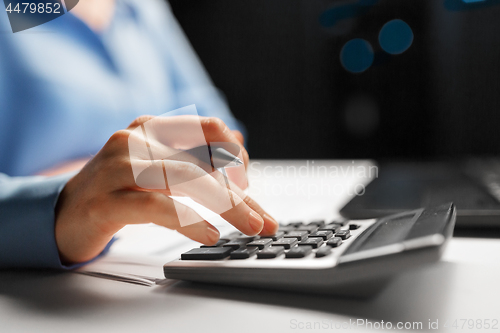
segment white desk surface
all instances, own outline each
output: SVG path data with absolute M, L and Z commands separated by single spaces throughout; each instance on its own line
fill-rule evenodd
M 378 296 L 369 300 L 352 300 L 326 296 L 268 291 L 231 287 L 201 285 L 171 280 L 160 286 L 147 287 L 70 273 L 34 271 L 0 271 L 0 332 L 226 332 L 371 331 L 364 328 L 335 328 L 335 325 L 346 325 L 350 320 L 365 319 L 373 322 L 422 322 L 423 328 L 417 331 L 427 331 L 429 321 L 439 321 L 439 331 L 461 332 L 466 331 L 479 332 L 500 331 L 500 323 L 493 329 L 468 329 L 467 323 L 462 330 L 463 319 L 500 321 L 500 239 L 453 238 L 445 252 L 443 260 L 436 265 L 397 276 Z M 368 180 L 348 174 L 344 177 L 314 175 L 310 173 L 300 175 L 280 174 L 280 166 L 306 166 L 306 161 L 254 161 L 250 169 L 251 195 L 280 220 L 310 220 L 314 218 L 331 218 L 347 199 L 345 195 L 331 193 L 327 186 L 307 188 L 307 184 L 343 184 L 348 187 Z M 331 161 L 315 162 L 315 166 L 349 166 L 351 162 Z M 307 329 L 307 325 L 316 325 L 316 329 Z M 178 249 L 193 245 L 187 242 Z M 451 325 L 457 319 L 458 328 Z M 446 320 L 450 327 L 444 330 Z M 181 253 L 174 248 L 174 255 Z M 160 276 L 162 267 L 157 266 Z

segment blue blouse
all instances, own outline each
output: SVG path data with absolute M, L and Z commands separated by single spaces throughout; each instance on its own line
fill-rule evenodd
M 67 160 L 93 156 L 115 131 L 124 128 L 138 116 L 145 114 L 159 115 L 186 105 L 195 104 L 200 115 L 220 117 L 232 129 L 244 130 L 231 114 L 221 95 L 212 84 L 164 0 L 117 0 L 116 9 L 111 25 L 100 33 L 95 33 L 71 12 L 43 25 L 15 34 L 11 32 L 6 12 L 0 9 L 0 174 L 0 209 L 0 267 L 50 267 L 61 268 L 54 237 L 54 207 L 58 196 L 69 176 L 52 178 L 36 177 L 9 177 L 5 176 L 28 176 Z
M 15 34 L 11 33 L 6 11 L 0 12 L 0 54 L 0 171 L 12 176 L 32 174 L 61 162 L 95 154 L 115 131 L 126 127 L 138 116 L 146 114 L 157 115 L 194 103 L 200 115 L 220 117 L 233 129 L 237 129 L 238 125 L 220 94 L 214 87 L 171 13 L 163 0 L 117 0 L 115 15 L 110 26 L 101 33 L 95 33 L 71 12 L 43 25 Z

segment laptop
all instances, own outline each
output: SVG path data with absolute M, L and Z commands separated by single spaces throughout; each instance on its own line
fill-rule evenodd
M 363 195 L 356 196 L 341 209 L 340 214 L 351 219 L 361 219 L 378 217 L 420 207 L 426 207 L 450 202 L 454 202 L 457 208 L 457 220 L 455 224 L 459 227 L 476 228 L 493 227 L 500 228 L 500 159 L 490 158 L 471 158 L 458 161 L 412 162 L 386 162 L 380 163 L 378 176 L 367 186 Z

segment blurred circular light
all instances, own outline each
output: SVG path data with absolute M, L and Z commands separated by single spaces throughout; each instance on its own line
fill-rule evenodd
M 343 67 L 348 71 L 355 73 L 360 73 L 365 71 L 372 65 L 374 58 L 374 52 L 372 46 L 366 40 L 357 38 L 349 41 L 344 45 L 340 53 L 340 60 Z
M 379 43 L 383 50 L 390 54 L 396 55 L 405 52 L 412 44 L 414 37 L 412 30 L 409 25 L 405 22 L 399 19 L 395 19 L 388 22 L 383 26 L 379 34 Z

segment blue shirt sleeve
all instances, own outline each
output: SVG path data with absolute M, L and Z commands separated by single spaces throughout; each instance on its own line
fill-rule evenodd
M 67 174 L 55 177 L 44 177 L 40 176 L 26 177 L 9 177 L 0 173 L 0 268 L 42 268 L 71 269 L 79 267 L 87 263 L 66 266 L 61 263 L 56 243 L 54 230 L 55 220 L 55 208 L 59 195 L 66 183 L 74 174 Z M 111 241 L 101 255 L 108 250 L 112 242 Z

